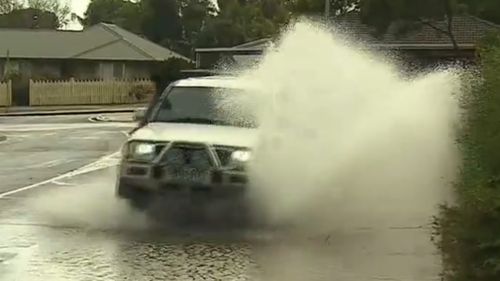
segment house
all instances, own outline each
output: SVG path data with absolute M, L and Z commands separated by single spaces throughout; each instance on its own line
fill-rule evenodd
M 33 28 L 34 29 L 0 28 L 0 81 L 7 80 L 12 80 L 12 95 L 13 103 L 19 105 L 29 105 L 29 80 L 66 80 L 72 78 L 79 80 L 98 80 L 137 79 L 150 78 L 158 64 L 172 58 L 176 58 L 190 61 L 189 59 L 115 25 L 111 24 L 100 23 L 80 31 L 69 31 Z
M 100 79 L 149 78 L 154 64 L 165 61 L 171 58 L 189 59 L 112 24 L 101 23 L 80 31 L 70 31 L 39 29 L 0 29 L 0 80 L 4 79 L 6 75 L 15 74 L 32 79 L 42 79 L 46 80 L 75 78 L 76 79 Z
M 447 29 L 446 22 L 434 22 L 430 25 L 416 25 L 412 29 L 402 32 L 399 26 L 395 23 L 390 26 L 385 34 L 377 36 L 374 28 L 363 24 L 357 13 L 350 13 L 344 16 L 332 20 L 332 24 L 340 31 L 354 39 L 362 42 L 369 48 L 398 55 L 405 65 L 414 68 L 431 67 L 444 62 L 457 61 L 473 62 L 476 57 L 476 50 L 479 40 L 490 33 L 500 31 L 500 26 L 469 15 L 461 15 L 453 18 L 452 29 L 457 45 L 455 49 L 449 36 L 442 31 Z M 263 52 L 273 40 L 268 38 L 229 48 L 206 48 L 196 49 L 196 63 L 198 69 L 210 69 L 215 68 L 220 64 L 244 67 L 250 63 L 254 63 L 259 60 Z
M 189 70 L 190 73 L 201 72 L 205 70 L 216 68 L 221 65 L 236 65 L 240 67 L 246 67 L 258 61 L 264 51 L 272 42 L 272 38 L 264 38 L 227 48 L 199 48 L 195 49 L 196 70 Z

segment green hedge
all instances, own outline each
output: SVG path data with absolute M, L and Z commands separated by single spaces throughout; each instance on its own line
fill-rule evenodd
M 500 280 L 500 36 L 492 35 L 484 41 L 479 51 L 480 59 L 479 71 L 480 75 L 476 76 L 474 85 L 464 98 L 463 104 L 466 113 L 461 134 L 459 140 L 463 158 L 463 163 L 459 180 L 456 184 L 457 202 L 452 206 L 443 206 L 441 216 L 437 219 L 436 224 L 439 236 L 438 244 L 441 248 L 444 255 L 444 279 L 451 281 L 493 281 Z

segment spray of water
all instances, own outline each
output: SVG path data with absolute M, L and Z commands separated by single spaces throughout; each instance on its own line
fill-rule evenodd
M 60 227 L 73 227 L 82 228 L 90 230 L 142 230 L 149 226 L 149 222 L 146 216 L 131 209 L 125 201 L 121 200 L 116 200 L 114 193 L 115 177 L 115 169 L 107 169 L 91 175 L 90 180 L 83 181 L 79 177 L 76 184 L 61 188 L 49 189 L 41 196 L 33 199 L 28 202 L 29 207 L 34 210 L 34 214 L 36 221 L 43 224 L 52 225 Z
M 261 64 L 239 76 L 250 94 L 245 102 L 247 108 L 238 107 L 235 117 L 248 108 L 257 113 L 260 134 L 250 169 L 252 187 L 250 196 L 255 210 L 270 223 L 291 223 L 308 230 L 330 230 L 334 228 L 355 227 L 417 225 L 424 223 L 435 213 L 437 204 L 449 197 L 449 185 L 453 178 L 457 164 L 457 152 L 454 144 L 455 130 L 459 115 L 458 96 L 461 87 L 457 71 L 453 69 L 432 72 L 413 79 L 402 78 L 398 68 L 379 55 L 365 51 L 335 32 L 309 22 L 301 22 L 292 26 L 275 48 L 270 49 Z M 40 215 L 53 221 L 70 223 L 93 228 L 126 227 L 129 222 L 142 226 L 145 219 L 134 214 L 124 203 L 113 201 L 114 173 L 107 181 L 91 182 L 77 189 L 78 195 L 55 191 L 35 203 Z
M 262 62 L 254 69 L 241 75 L 252 95 L 251 109 L 256 110 L 260 125 L 258 141 L 250 169 L 254 207 L 270 222 L 296 224 L 308 229 L 316 227 L 405 225 L 426 223 L 436 210 L 436 205 L 449 196 L 449 186 L 455 174 L 457 159 L 455 143 L 455 128 L 459 119 L 458 97 L 461 86 L 457 70 L 451 69 L 429 73 L 412 79 L 404 78 L 396 66 L 376 54 L 364 51 L 335 32 L 309 22 L 301 22 L 292 26 L 275 48 L 269 50 Z

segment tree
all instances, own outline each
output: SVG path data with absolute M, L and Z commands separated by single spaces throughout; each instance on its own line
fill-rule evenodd
M 14 10 L 23 8 L 22 7 L 22 3 L 19 2 L 14 0 L 0 0 L 0 15 L 5 14 L 7 14 L 13 11 Z
M 481 18 L 495 23 L 500 24 L 500 1 L 496 0 L 460 0 L 460 3 L 463 3 L 469 13 L 477 16 Z
M 101 22 L 109 22 L 114 23 L 136 33 L 142 34 L 152 41 L 186 55 L 190 54 L 194 46 L 233 46 L 241 43 L 275 34 L 283 24 L 287 22 L 290 16 L 287 1 L 275 0 L 230 0 L 220 1 L 217 7 L 212 0 L 144 0 L 140 1 L 118 0 L 91 0 L 82 22 L 87 26 Z
M 66 2 L 61 2 L 58 0 L 29 0 L 25 1 L 21 0 L 0 0 L 0 24 L 2 27 L 27 28 L 58 28 L 63 26 L 69 22 L 70 8 Z
M 139 3 L 123 0 L 91 0 L 82 21 L 83 25 L 89 26 L 103 22 L 116 24 L 130 31 L 137 33 L 142 33 L 143 10 L 141 4 Z
M 289 8 L 295 13 L 300 15 L 304 14 L 308 15 L 315 14 L 320 14 L 324 12 L 325 8 L 325 0 L 290 0 L 288 3 Z M 330 10 L 332 15 L 340 15 L 344 14 L 349 11 L 357 8 L 361 0 L 329 0 L 330 6 Z
M 69 22 L 71 10 L 67 2 L 63 2 L 62 0 L 27 0 L 27 4 L 29 8 L 35 9 L 52 13 L 57 17 L 58 21 L 58 27 L 61 27 L 65 25 Z
M 21 9 L 16 9 L 6 14 L 0 15 L 0 27 L 7 28 L 26 28 L 49 29 L 56 29 L 61 26 L 57 17 L 54 13 L 31 8 Z
M 144 19 L 142 23 L 142 29 L 145 35 L 151 40 L 158 43 L 161 43 L 168 46 L 170 41 L 181 40 L 183 33 L 183 29 L 181 17 L 181 12 L 179 3 L 175 0 L 144 0 L 140 3 L 143 5 Z
M 208 18 L 212 15 L 216 15 L 217 11 L 216 7 L 212 1 L 208 0 L 181 0 L 180 3 L 182 24 L 183 26 L 183 38 L 189 45 L 193 46 L 201 31 L 204 27 Z
M 267 19 L 271 20 L 275 23 L 280 25 L 288 22 L 291 15 L 288 5 L 288 1 L 274 0 L 260 0 L 260 4 L 263 16 Z
M 276 34 L 279 30 L 281 22 L 274 21 L 280 17 L 276 17 L 272 14 L 264 15 L 263 8 L 263 1 L 251 1 L 228 0 L 219 2 L 219 12 L 215 15 L 211 16 L 207 19 L 206 24 L 199 35 L 196 45 L 200 47 L 205 47 L 224 46 L 228 47 L 237 45 L 245 42 L 270 36 Z

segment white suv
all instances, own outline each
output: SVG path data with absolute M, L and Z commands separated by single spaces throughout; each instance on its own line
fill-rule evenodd
M 150 106 L 149 113 L 144 117 L 143 124 L 133 132 L 124 146 L 117 181 L 117 196 L 129 200 L 133 206 L 142 209 L 147 208 L 152 199 L 160 195 L 164 197 L 190 201 L 194 198 L 216 199 L 229 196 L 243 197 L 247 185 L 246 164 L 251 158 L 251 150 L 256 140 L 256 127 L 252 118 L 247 115 L 242 118 L 242 112 L 235 108 L 231 108 L 245 92 L 240 82 L 231 77 L 214 76 L 210 77 L 189 78 L 177 81 L 169 85 L 156 102 Z

